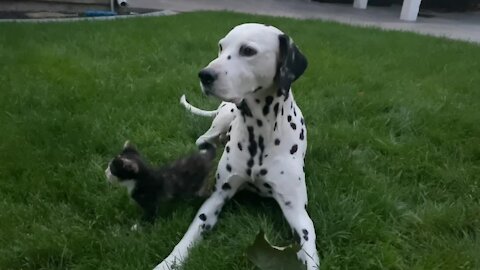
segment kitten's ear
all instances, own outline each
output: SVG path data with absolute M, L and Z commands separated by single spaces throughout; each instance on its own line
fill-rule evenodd
M 139 167 L 137 163 L 135 161 L 124 158 L 121 158 L 122 164 L 124 169 L 125 169 L 131 172 L 138 173 L 139 171 Z
M 135 149 L 134 145 L 129 141 L 131 140 L 127 140 L 124 144 L 123 148 L 125 149 L 127 148 L 131 148 Z

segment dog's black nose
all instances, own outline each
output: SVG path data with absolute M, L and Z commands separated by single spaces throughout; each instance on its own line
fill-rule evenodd
M 208 86 L 210 85 L 216 80 L 218 75 L 212 70 L 207 68 L 201 70 L 198 75 L 201 81 L 201 82 L 204 86 Z

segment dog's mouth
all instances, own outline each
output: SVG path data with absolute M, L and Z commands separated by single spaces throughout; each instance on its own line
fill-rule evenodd
M 212 87 L 208 86 L 204 86 L 202 83 L 200 83 L 202 91 L 206 96 L 212 96 L 217 98 L 221 100 L 226 102 L 230 102 L 236 104 L 236 105 L 240 105 L 243 100 L 243 98 L 239 97 L 225 97 L 221 95 L 218 94 L 218 92 L 225 92 L 218 89 L 213 90 Z

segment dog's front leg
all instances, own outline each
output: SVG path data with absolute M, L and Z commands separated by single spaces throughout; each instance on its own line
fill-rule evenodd
M 234 104 L 230 103 L 223 103 L 218 109 L 218 113 L 212 122 L 211 126 L 208 131 L 199 137 L 196 141 L 196 145 L 202 144 L 206 142 L 212 143 L 216 143 L 218 142 L 222 144 L 224 143 L 223 140 L 226 139 L 221 137 L 226 137 L 226 133 L 228 133 L 231 122 L 235 119 L 237 113 L 237 109 Z
M 204 233 L 212 229 L 217 222 L 218 216 L 224 205 L 237 191 L 241 184 L 241 179 L 231 179 L 229 179 L 229 189 L 218 187 L 216 189 L 212 194 L 203 204 L 197 213 L 193 221 L 189 227 L 186 233 L 167 258 L 154 268 L 154 270 L 168 270 L 177 269 L 176 267 L 181 266 L 188 256 L 189 249 L 199 241 Z M 236 176 L 230 176 L 234 178 Z
M 267 175 L 267 181 L 272 188 L 274 198 L 279 205 L 285 218 L 289 224 L 292 230 L 296 240 L 301 245 L 301 249 L 297 254 L 298 258 L 307 266 L 307 270 L 318 270 L 320 263 L 316 246 L 316 237 L 314 225 L 309 215 L 306 210 L 307 196 L 303 170 L 300 166 L 296 166 L 280 164 L 270 166 L 276 168 L 285 168 L 284 171 L 274 171 L 270 170 Z
M 315 270 L 319 269 L 319 264 L 320 264 L 315 242 L 316 242 L 316 236 L 314 228 L 313 223 L 306 210 L 303 206 L 299 205 L 294 202 L 292 202 L 293 207 L 287 206 L 284 204 L 280 204 L 283 213 L 285 217 L 290 225 L 294 235 L 296 239 L 301 246 L 301 250 L 297 253 L 298 258 L 307 266 L 307 270 Z

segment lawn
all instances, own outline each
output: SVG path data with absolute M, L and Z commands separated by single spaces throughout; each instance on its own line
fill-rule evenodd
M 130 202 L 125 190 L 105 183 L 104 172 L 108 160 L 117 154 L 126 138 L 132 140 L 148 158 L 158 163 L 164 163 L 195 149 L 194 140 L 209 127 L 210 120 L 188 114 L 178 103 L 179 96 L 185 92 L 192 103 L 208 109 L 216 108 L 218 101 L 204 97 L 198 88 L 197 71 L 216 56 L 217 41 L 236 24 L 254 21 L 275 25 L 291 35 L 309 59 L 309 68 L 294 86 L 294 92 L 309 127 L 306 171 L 310 202 L 308 210 L 316 226 L 318 247 L 322 260 L 322 269 L 480 269 L 480 46 L 407 33 L 381 31 L 309 20 L 305 21 L 227 13 L 202 12 L 165 17 L 112 21 L 39 24 L 0 24 L 0 269 L 150 269 L 164 258 L 182 237 L 202 201 L 175 203 L 171 213 L 153 225 L 132 233 L 129 228 L 140 218 L 140 210 Z M 275 202 L 241 195 L 226 206 L 217 226 L 192 252 L 184 269 L 256 269 L 245 257 L 245 250 L 262 228 L 273 244 L 284 245 L 293 241 L 288 226 Z

